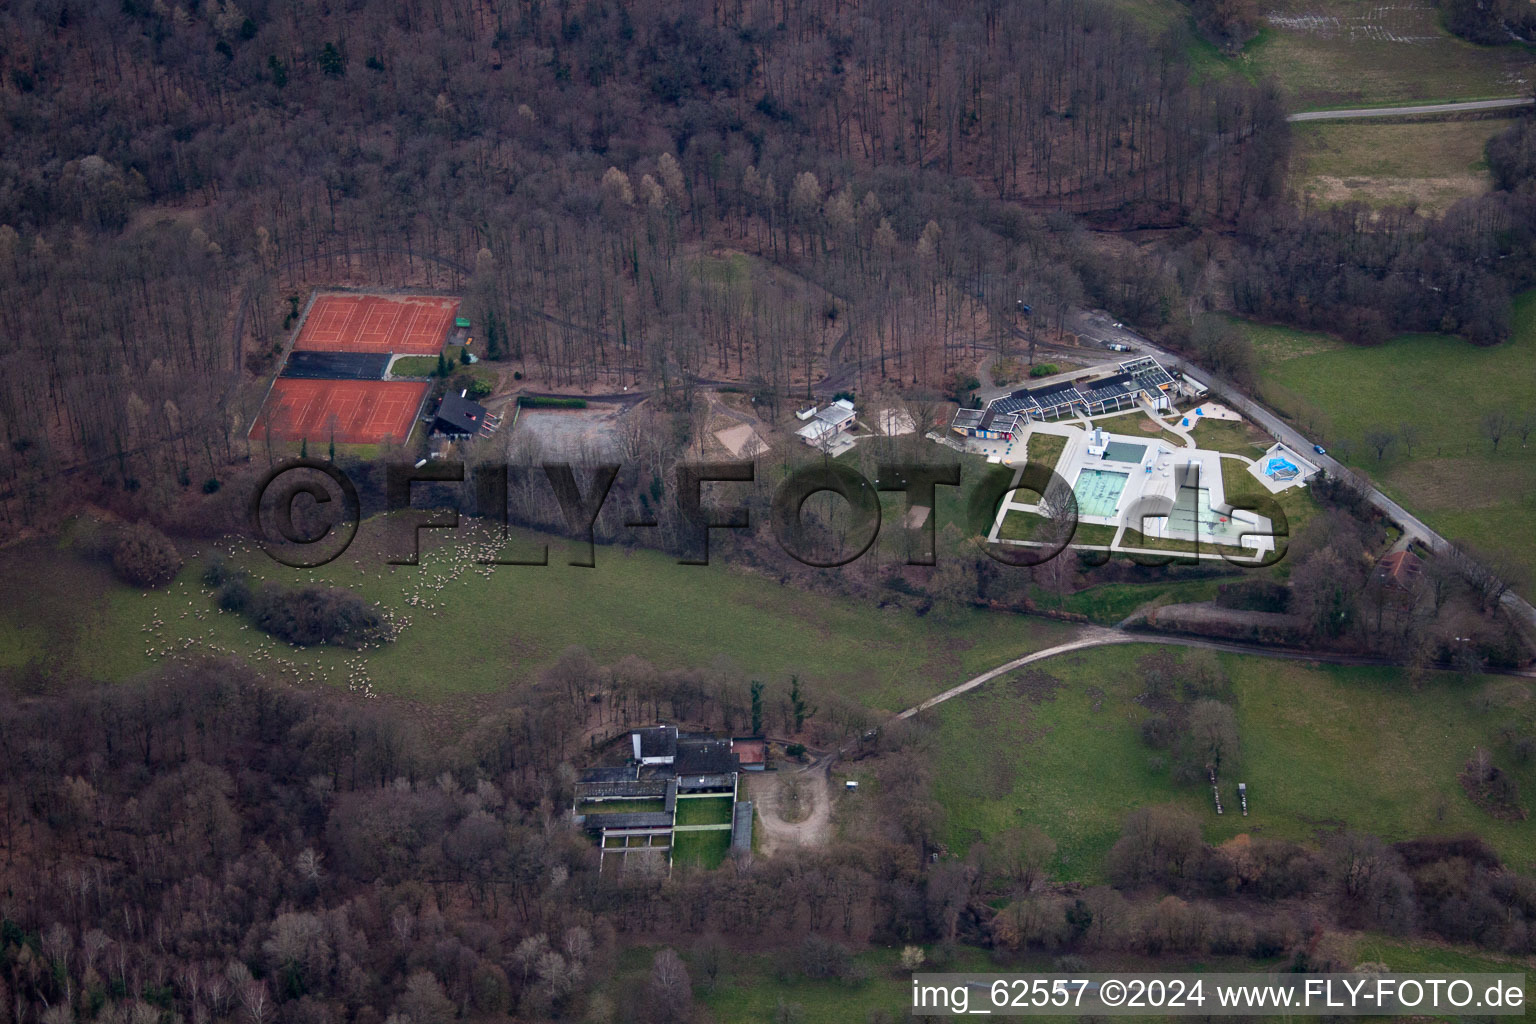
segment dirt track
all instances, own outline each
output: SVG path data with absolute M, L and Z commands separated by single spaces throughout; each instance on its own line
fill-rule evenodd
M 786 772 L 751 773 L 748 777 L 748 795 L 753 802 L 761 832 L 758 845 L 761 855 L 770 856 L 784 849 L 799 847 L 820 847 L 830 838 L 830 801 L 828 767 L 824 764 L 816 764 L 809 767 Z M 781 814 L 781 800 L 785 786 L 792 778 L 803 784 L 803 797 L 810 805 L 805 819 L 798 822 L 785 821 Z

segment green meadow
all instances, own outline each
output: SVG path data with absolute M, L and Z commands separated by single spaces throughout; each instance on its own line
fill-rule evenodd
M 1536 718 L 1529 684 L 1523 680 L 1436 675 L 1416 690 L 1399 670 L 1326 666 L 1245 656 L 1220 656 L 1233 681 L 1242 745 L 1241 767 L 1221 782 L 1226 814 L 1216 816 L 1209 787 L 1175 785 L 1161 755 L 1139 739 L 1141 677 L 1135 662 L 1150 646 L 1125 645 L 1078 652 L 1031 666 L 938 706 L 931 744 L 935 761 L 935 798 L 948 811 L 943 836 L 956 855 L 1010 827 L 1035 823 L 1057 841 L 1060 878 L 1088 882 L 1103 880 L 1104 860 L 1130 810 L 1152 803 L 1182 803 L 1202 819 L 1206 840 L 1218 843 L 1242 833 L 1311 841 L 1342 826 L 1360 829 L 1393 841 L 1428 834 L 1478 833 L 1518 870 L 1536 868 L 1536 833 L 1527 822 L 1496 821 L 1466 799 L 1456 778 L 1475 745 L 1488 747 L 1528 795 L 1536 784 L 1536 768 L 1516 763 L 1500 734 L 1511 723 L 1529 733 Z M 1241 780 L 1249 787 L 1251 814 L 1238 813 L 1236 785 Z
M 1536 579 L 1536 449 L 1522 440 L 1517 429 L 1522 420 L 1536 416 L 1536 291 L 1528 291 L 1515 300 L 1510 338 L 1499 345 L 1483 349 L 1451 336 L 1424 334 L 1400 336 L 1379 347 L 1358 347 L 1322 334 L 1255 324 L 1244 325 L 1259 355 L 1261 397 L 1304 432 L 1323 438 L 1331 453 L 1371 477 L 1385 491 L 1441 533 L 1508 557 Z M 1482 428 L 1485 415 L 1502 413 L 1511 423 L 1496 451 Z M 1365 438 L 1373 431 L 1386 430 L 1399 438 L 1380 459 Z M 1406 423 L 1413 444 L 1403 442 Z
M 0 608 L 0 668 L 106 680 L 124 679 L 170 658 L 227 652 L 281 670 L 295 681 L 369 686 L 374 692 L 425 700 L 502 690 L 530 676 L 570 646 L 585 646 L 601 664 L 634 652 L 665 668 L 706 666 L 722 655 L 750 675 L 781 686 L 791 673 L 872 707 L 895 711 L 994 665 L 1059 641 L 1068 627 L 1045 620 L 978 610 L 928 616 L 783 585 L 777 580 L 726 565 L 686 566 L 656 551 L 598 547 L 595 569 L 569 566 L 573 554 L 559 541 L 550 544 L 549 567 L 482 566 L 466 531 L 423 531 L 421 566 L 390 566 L 386 560 L 399 554 L 379 520 L 368 520 L 346 555 L 320 570 L 289 570 L 254 550 L 235 548 L 234 562 L 250 571 L 253 582 L 274 581 L 289 588 L 325 583 L 347 587 L 396 616 L 405 627 L 396 641 L 363 654 L 336 648 L 296 649 L 265 636 L 239 616 L 219 613 L 200 577 L 212 549 L 188 550 L 188 565 L 171 586 L 147 593 L 119 584 L 105 567 L 57 546 L 36 544 L 0 552 L 0 578 L 26 582 L 30 599 Z M 536 557 L 546 537 L 519 533 L 503 557 Z

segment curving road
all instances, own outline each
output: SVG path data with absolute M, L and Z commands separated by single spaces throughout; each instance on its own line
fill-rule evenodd
M 1078 310 L 1073 316 L 1072 329 L 1093 340 L 1126 344 L 1132 349 L 1126 355 L 1151 354 L 1168 369 L 1185 369 L 1207 383 L 1223 402 L 1256 423 L 1272 436 L 1334 475 L 1353 475 L 1365 485 L 1370 502 L 1389 519 L 1399 525 L 1409 539 L 1438 554 L 1451 548 L 1450 542 L 1354 471 L 1328 455 L 1314 453 L 1314 442 L 1231 383 L 1154 344 L 1100 312 Z M 1529 637 L 1536 636 L 1536 607 L 1512 590 L 1506 590 L 1500 602 Z M 1514 101 L 1479 101 L 1508 103 Z
M 971 678 L 897 714 L 896 719 L 907 719 L 1026 665 L 1083 649 L 1126 643 L 1139 643 L 1198 648 L 1220 652 L 1335 665 L 1401 667 L 1399 662 L 1376 656 L 1312 651 L 1218 640 L 1192 636 L 1127 631 L 1123 628 L 1089 626 L 1068 642 L 1022 656 Z M 1488 673 L 1536 679 L 1536 672 L 1515 670 Z
M 1290 114 L 1286 119 L 1291 122 L 1299 122 L 1445 113 L 1502 109 L 1534 105 L 1536 99 L 1528 97 L 1506 98 L 1433 104 L 1309 111 Z

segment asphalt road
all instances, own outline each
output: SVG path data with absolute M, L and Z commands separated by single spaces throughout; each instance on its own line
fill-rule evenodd
M 1536 100 L 1528 97 L 1506 98 L 1436 104 L 1310 111 L 1288 115 L 1287 120 L 1293 122 L 1347 119 L 1488 110 L 1532 105 Z
M 1105 360 L 1128 357 L 1138 353 L 1154 355 L 1168 369 L 1185 369 L 1220 393 L 1221 400 L 1259 425 L 1275 438 L 1335 475 L 1353 471 L 1328 455 L 1318 455 L 1314 450 L 1314 442 L 1233 385 L 1159 347 L 1100 312 L 1081 310 L 1072 316 L 1072 328 L 1080 334 L 1099 341 L 1128 344 L 1132 351 L 1123 353 L 1105 352 Z M 1399 525 L 1410 539 L 1436 553 L 1450 548 L 1449 542 L 1392 499 L 1366 483 L 1369 500 L 1388 518 Z M 1536 636 L 1536 607 L 1512 591 L 1506 591 L 1502 599 L 1503 606 L 1523 625 L 1528 636 Z

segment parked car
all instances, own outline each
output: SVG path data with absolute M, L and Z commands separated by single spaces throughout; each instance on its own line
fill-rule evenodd
M 1314 450 L 1317 454 L 1322 455 L 1326 455 L 1326 449 L 1322 445 L 1318 444 L 1314 444 Z

